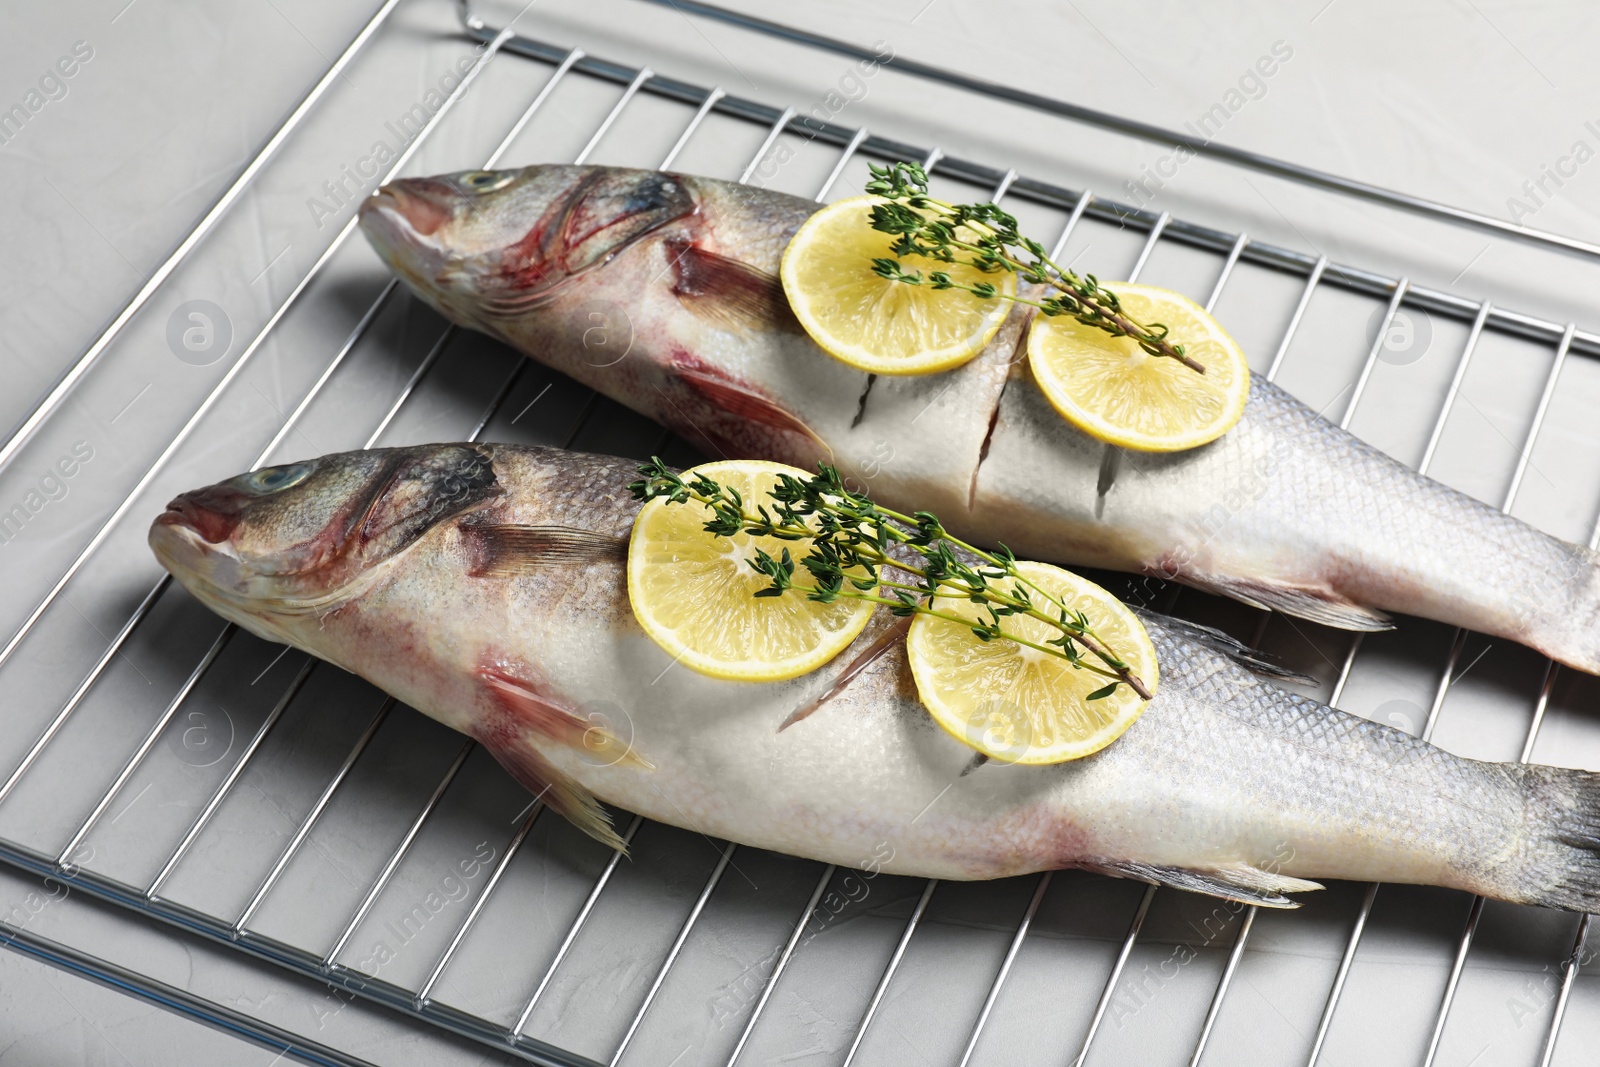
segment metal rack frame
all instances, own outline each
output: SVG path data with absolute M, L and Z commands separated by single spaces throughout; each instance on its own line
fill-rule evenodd
M 747 182 L 782 134 L 793 131 L 840 149 L 837 161 L 816 196 L 823 201 L 853 156 L 925 160 L 933 174 L 988 186 L 995 200 L 1009 195 L 1069 212 L 1058 251 L 1085 215 L 1146 232 L 1130 281 L 1138 276 L 1160 240 L 1169 239 L 1225 257 L 1205 306 L 1214 306 L 1238 263 L 1248 262 L 1305 277 L 1303 288 L 1265 377 L 1276 377 L 1315 291 L 1324 283 L 1387 300 L 1384 322 L 1354 381 L 1338 424 L 1348 427 L 1364 394 L 1390 323 L 1404 305 L 1437 312 L 1471 323 L 1418 470 L 1428 471 L 1480 337 L 1486 329 L 1554 345 L 1554 356 L 1501 508 L 1510 511 L 1569 354 L 1600 355 L 1600 334 L 1526 315 L 1202 225 L 913 145 L 658 74 L 488 26 L 461 4 L 466 34 L 488 46 L 384 177 L 394 178 L 500 53 L 513 53 L 553 67 L 545 82 L 484 163 L 492 168 L 561 83 L 575 73 L 622 86 L 622 92 L 575 159 L 584 162 L 639 92 L 678 101 L 695 109 L 661 166 L 670 166 L 712 112 L 761 125 L 768 131 L 739 180 Z M 592 1063 L 522 1032 L 616 871 L 619 852 L 605 865 L 514 1025 L 505 1027 L 433 999 L 434 990 L 544 809 L 536 801 L 521 819 L 464 920 L 416 990 L 356 972 L 337 959 L 387 886 L 475 747 L 464 743 L 326 952 L 310 951 L 252 930 L 249 925 L 392 710 L 393 699 L 381 704 L 239 915 L 227 917 L 201 912 L 163 897 L 160 892 L 317 666 L 307 658 L 148 886 L 134 886 L 74 865 L 71 860 L 236 632 L 231 624 L 222 628 L 62 850 L 48 854 L 0 839 L 0 861 L 74 887 L 490 1045 L 551 1066 Z M 388 0 L 213 207 L 0 449 L 2 469 L 233 203 L 399 3 Z M 353 219 L 342 228 L 27 619 L 0 649 L 3 666 L 171 459 L 353 231 Z M 1600 257 L 1600 247 L 1491 220 L 1491 227 L 1456 209 L 1211 145 L 1216 157 L 1294 180 L 1577 254 Z M 70 697 L 0 784 L 0 804 L 10 796 L 170 587 L 165 576 L 149 590 Z M 6 934 L 7 944 L 204 1019 L 209 1009 L 194 998 L 31 934 Z M 1140 123 L 1038 98 L 897 58 L 901 70 L 1138 136 L 1183 140 Z M 609 1063 L 622 1060 L 738 847 L 726 842 Z M 255 461 L 264 463 L 285 440 L 398 290 L 391 279 Z M 826 866 L 763 985 L 727 1064 L 738 1063 L 836 868 Z M 969 1062 L 1053 877 L 1045 872 L 1038 880 L 972 1027 L 960 1063 Z M 857 1025 L 845 1062 L 852 1063 L 939 884 L 926 882 Z M 1158 890 L 1152 885 L 1140 899 L 1074 1062 L 1085 1063 Z M 1378 889 L 1369 886 L 1325 1002 L 1309 1063 L 1320 1057 Z M 1193 1049 L 1191 1064 L 1200 1064 L 1253 928 L 1254 908 L 1245 912 Z M 851 46 L 686 0 L 650 0 L 846 55 L 869 55 Z M 1433 1064 L 1483 908 L 1478 898 L 1462 931 L 1425 1060 Z M 1563 968 L 1559 997 L 1542 1046 L 1541 1067 L 1548 1067 L 1554 1053 L 1589 926 L 1585 915 Z M 367 440 L 375 445 L 437 361 L 456 328 L 450 326 L 434 343 Z M 210 1021 L 280 1047 L 291 1047 L 293 1036 L 217 1008 Z M 1468 635 L 1456 631 L 1421 736 L 1431 735 Z M 1521 758 L 1531 756 L 1559 668 L 1551 662 L 1537 694 Z M 477 439 L 512 393 L 528 364 L 523 361 L 499 387 L 470 436 Z M 1362 643 L 1359 633 L 1350 642 L 1328 702 L 1337 705 Z M 306 1042 L 292 1052 L 312 1063 L 357 1062 Z M 631 842 L 643 821 L 634 816 L 622 837 Z M 1600 544 L 1600 516 L 1590 546 Z

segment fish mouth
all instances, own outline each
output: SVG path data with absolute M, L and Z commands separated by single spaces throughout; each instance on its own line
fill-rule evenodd
M 363 226 L 387 229 L 413 242 L 432 237 L 442 227 L 453 218 L 455 202 L 460 198 L 459 192 L 439 178 L 408 178 L 394 180 L 379 188 L 361 204 L 358 214 Z
M 231 535 L 240 520 L 239 515 L 222 513 L 207 507 L 194 499 L 198 494 L 186 494 L 173 500 L 153 522 L 148 537 L 150 546 L 164 567 L 175 575 L 182 573 L 202 578 L 210 585 L 217 585 L 222 578 L 219 569 L 237 575 L 241 561 L 231 546 Z
M 229 541 L 242 518 L 242 494 L 219 485 L 182 494 L 169 502 L 165 510 L 156 520 L 157 525 L 181 527 L 191 532 L 205 544 L 214 546 Z

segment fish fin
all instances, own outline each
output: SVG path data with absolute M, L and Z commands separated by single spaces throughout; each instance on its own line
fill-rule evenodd
M 1585 913 L 1600 912 L 1600 775 L 1589 771 L 1533 764 L 1490 766 L 1508 776 L 1521 799 L 1523 840 L 1513 859 L 1482 871 L 1475 885 L 1466 886 L 1482 894 L 1516 902 Z
M 538 692 L 532 683 L 498 667 L 484 667 L 478 672 L 492 699 L 506 715 L 473 735 L 518 782 L 586 833 L 620 851 L 627 851 L 605 810 L 589 791 L 543 756 L 527 734 L 538 734 L 556 743 L 583 750 L 602 766 L 625 762 L 648 770 L 654 767 L 634 750 L 631 742 L 621 740 L 602 718 L 592 715 L 587 718 Z
M 667 241 L 666 248 L 675 277 L 673 291 L 687 310 L 726 330 L 747 334 L 775 328 L 798 333 L 801 329 L 791 309 L 777 276 L 745 263 L 707 250 L 691 242 L 679 239 Z
M 799 417 L 755 390 L 719 372 L 680 360 L 675 362 L 674 370 L 678 378 L 718 410 L 743 420 L 804 436 L 815 442 L 821 451 L 831 458 L 833 454 L 831 447 Z M 699 429 L 690 425 L 690 433 Z
M 604 562 L 620 562 L 626 559 L 628 539 L 573 527 L 470 523 L 464 521 L 459 527 L 471 561 L 469 573 L 473 577 L 511 577 L 528 576 L 545 566 Z
M 964 777 L 980 768 L 990 761 L 990 757 L 985 753 L 977 751 L 963 768 L 958 777 Z
M 1394 624 L 1386 614 L 1359 604 L 1328 589 L 1255 580 L 1207 575 L 1180 574 L 1178 580 L 1199 589 L 1234 599 L 1263 610 L 1275 610 L 1287 615 L 1343 630 L 1371 632 L 1392 629 Z
M 525 739 L 515 736 L 502 743 L 479 739 L 502 767 L 520 784 L 548 807 L 564 817 L 585 833 L 617 851 L 627 853 L 627 845 L 616 832 L 609 814 L 596 798 L 569 776 L 555 768 Z
M 1291 909 L 1301 907 L 1300 903 L 1282 895 L 1323 889 L 1319 883 L 1277 874 L 1243 863 L 1210 870 L 1203 870 L 1146 864 L 1128 861 L 1093 861 L 1078 864 L 1081 868 L 1110 876 L 1129 878 L 1222 898 L 1260 907 Z
M 1263 676 L 1304 685 L 1317 685 L 1317 679 L 1288 668 L 1266 654 L 1252 648 L 1220 630 L 1190 621 L 1134 607 L 1134 612 L 1142 619 L 1153 621 L 1164 628 L 1172 631 L 1228 658 L 1252 672 Z
M 792 712 L 778 727 L 778 733 L 807 718 L 831 699 L 844 691 L 853 680 L 907 635 L 912 620 L 908 617 L 894 620 L 865 648 L 854 659 L 837 677 L 830 687 L 815 699 Z

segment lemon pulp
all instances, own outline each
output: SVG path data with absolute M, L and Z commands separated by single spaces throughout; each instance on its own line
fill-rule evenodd
M 1210 443 L 1232 428 L 1242 416 L 1249 393 L 1250 374 L 1244 354 L 1210 314 L 1181 294 L 1143 285 L 1111 284 L 1127 317 L 1142 324 L 1161 323 L 1169 328 L 1169 340 L 1184 346 L 1185 354 L 1205 367 L 1203 375 L 1169 357 L 1151 356 L 1130 338 L 1115 336 L 1066 316 L 1036 317 L 1027 338 L 1030 367 L 1040 388 L 1062 416 L 1092 436 L 1115 445 L 1141 451 L 1176 451 Z
M 1108 697 L 1091 701 L 1088 696 L 1111 681 L 1102 674 L 1075 667 L 1062 658 L 1005 639 L 981 641 L 967 625 L 928 615 L 917 615 L 907 636 L 908 659 L 921 699 L 937 723 L 956 738 L 994 759 L 1019 764 L 1052 764 L 1093 754 L 1123 735 L 1148 704 L 1126 683 Z M 1106 590 L 1068 571 L 1041 563 L 1018 561 L 1018 573 L 1071 610 L 1085 612 L 1095 633 L 1125 662 L 1153 694 L 1159 681 L 1156 651 L 1138 618 Z M 1003 617 L 1002 628 L 1041 645 L 1061 635 L 1057 628 L 1027 616 Z M 987 618 L 982 607 L 969 601 L 939 598 L 935 608 L 976 622 Z M 1032 601 L 1043 609 L 1043 598 L 1033 592 Z M 1008 592 L 1012 585 L 1002 579 L 1000 588 Z M 1100 665 L 1092 655 L 1085 653 L 1086 661 Z
M 946 264 L 920 257 L 904 259 L 905 269 L 923 273 L 924 283 L 915 285 L 883 278 L 871 270 L 873 259 L 892 258 L 894 236 L 872 229 L 869 210 L 883 199 L 866 195 L 836 202 L 815 213 L 799 228 L 784 252 L 780 273 L 785 292 L 798 319 L 817 344 L 839 360 L 866 372 L 890 375 L 914 375 L 942 371 L 972 360 L 989 343 L 1010 310 L 1011 301 L 1001 296 L 983 300 L 967 292 L 933 289 L 926 275 L 941 270 L 963 285 L 989 284 L 1008 296 L 1016 294 L 1016 277 L 1009 272 L 987 273 L 966 264 Z
M 635 520 L 628 553 L 627 572 L 629 602 L 643 630 L 675 659 L 698 672 L 717 677 L 753 681 L 773 681 L 795 677 L 822 666 L 846 648 L 868 623 L 874 604 L 846 597 L 823 605 L 794 590 L 772 598 L 753 595 L 771 581 L 748 565 L 759 548 L 777 559 L 786 548 L 796 560 L 805 555 L 810 543 L 738 533 L 723 538 L 702 529 L 713 513 L 695 499 L 678 505 L 659 498 L 645 503 Z M 765 500 L 782 472 L 803 479 L 807 472 L 786 465 L 759 461 L 725 461 L 701 465 L 683 473 L 686 480 L 697 473 L 740 493 L 749 512 Z M 797 568 L 796 580 L 807 582 L 810 574 Z

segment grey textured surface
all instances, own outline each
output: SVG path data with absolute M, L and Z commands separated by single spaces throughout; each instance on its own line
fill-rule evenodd
M 1594 10 L 1581 5 L 1444 4 L 1420 10 L 1351 0 L 1118 9 L 912 0 L 865 9 L 834 0 L 797 8 L 763 1 L 754 11 L 1174 126 L 1228 102 L 1248 69 L 1282 40 L 1294 54 L 1228 113 L 1221 140 L 1504 216 L 1520 199 L 1530 224 L 1596 238 Z M 0 106 L 20 101 L 80 39 L 92 57 L 0 152 L 5 244 L 0 260 L 0 426 L 12 425 L 114 315 L 363 23 L 370 4 L 114 2 L 10 7 L 0 19 Z M 23 500 L 80 440 L 94 456 L 1 552 L 0 634 L 14 631 L 319 254 L 335 228 L 309 204 L 468 52 L 442 0 L 413 0 L 402 9 L 227 219 L 164 288 L 0 479 L 0 506 Z M 855 89 L 845 63 L 626 1 L 547 3 L 523 16 L 530 33 L 805 111 L 822 106 L 848 122 L 1113 196 L 1165 152 L 881 73 Z M 6 719 L 0 767 L 9 767 L 66 698 L 157 574 L 142 544 L 143 517 L 174 492 L 247 466 L 320 372 L 385 279 L 370 251 L 344 248 L 2 671 Z M 1593 329 L 1596 267 L 1195 161 L 1166 181 L 1155 203 L 1175 213 Z M 615 1046 L 717 855 L 696 835 L 646 825 L 529 1029 L 599 1057 Z M 0 836 L 47 849 L 68 838 L 218 631 L 194 603 L 168 596 L 0 812 Z M 320 993 L 302 980 L 74 898 L 34 919 L 42 931 L 384 1064 L 479 1061 L 485 1050 L 355 1003 L 318 1029 Z M 378 703 L 372 690 L 319 670 L 168 890 L 176 900 L 236 913 Z M 816 865 L 765 856 L 719 888 L 630 1049 L 628 1063 L 696 1062 L 729 1048 L 756 986 L 820 873 Z M 460 744 L 404 709 L 395 713 L 256 923 L 321 952 Z M 1031 890 L 1031 883 L 940 887 L 863 1043 L 860 1063 L 954 1062 Z M 1055 878 L 979 1048 L 979 1062 L 1061 1062 L 1074 1054 L 1140 888 L 1073 873 Z M 241 637 L 163 739 L 92 837 L 94 870 L 147 880 L 223 769 L 183 737 L 247 737 L 300 664 Z M 1416 1062 L 1427 1042 L 1469 899 L 1443 890 L 1383 889 L 1335 1019 L 1325 1063 Z M 922 887 L 886 876 L 797 952 L 741 1062 L 837 1063 Z M 509 1022 L 522 1007 L 603 860 L 563 827 L 542 819 L 447 975 L 446 1001 Z M 1363 890 L 1338 884 L 1301 912 L 1260 917 L 1207 1051 L 1208 1062 L 1301 1062 Z M 30 1064 L 52 1050 L 66 1062 L 271 1062 L 258 1050 L 56 975 L 78 1023 L 31 964 L 0 955 L 0 1048 Z M 1444 1035 L 1441 1063 L 1533 1063 L 1573 921 L 1558 914 L 1489 906 Z M 1233 938 L 1205 933 L 1211 902 L 1159 894 L 1091 1062 L 1186 1060 Z M 1431 473 L 1498 505 L 1551 359 L 1550 347 L 1486 335 Z M 1514 512 L 1554 533 L 1586 539 L 1600 481 L 1600 362 L 1568 361 Z M 439 333 L 436 317 L 396 301 L 280 452 L 288 457 L 360 444 Z M 476 754 L 354 943 L 355 960 L 370 958 L 384 931 L 485 840 L 502 851 L 524 799 Z M 1468 756 L 1516 758 L 1545 665 L 1531 651 L 1470 638 L 1435 740 Z M 1408 463 L 1418 460 L 1466 330 L 1459 322 L 1419 316 L 1414 344 L 1382 359 L 1352 427 Z M 1451 637 L 1447 629 L 1407 619 L 1398 633 L 1368 639 L 1340 705 L 1397 725 L 1419 727 Z M 529 372 L 488 434 L 635 454 L 658 445 L 659 431 Z M 1325 287 L 1311 305 L 1279 381 L 1317 408 L 1338 398 L 1368 350 L 1377 302 Z M 397 443 L 462 435 L 515 362 L 487 341 L 460 337 L 384 438 Z M 471 166 L 490 150 L 549 70 L 504 56 L 419 154 L 413 173 Z M 1300 286 L 1297 279 L 1241 266 L 1217 309 L 1255 361 L 1271 356 Z M 513 147 L 508 163 L 572 158 L 618 90 L 574 79 Z M 1600 767 L 1595 682 L 1562 672 L 1534 759 Z M 670 146 L 688 111 L 641 96 L 597 149 L 593 162 L 651 164 Z M 173 357 L 167 322 L 180 303 L 204 299 L 223 307 L 233 329 L 230 351 L 204 367 Z M 762 139 L 759 128 L 713 117 L 678 166 L 733 177 Z M 1265 643 L 1330 686 L 1349 641 L 1346 635 L 1276 622 Z M 1080 230 L 1066 256 L 1109 277 L 1127 271 L 1141 236 L 1095 223 Z M 1204 295 L 1218 257 L 1163 243 L 1143 280 Z M 1600 988 L 1580 978 L 1556 1062 L 1583 1063 L 1600 1029 Z M 800 143 L 771 183 L 808 193 L 831 167 L 831 151 Z M 443 923 L 428 922 L 382 972 L 413 984 L 441 946 Z M 1252 613 L 1185 594 L 1186 611 L 1251 637 Z M 1170 973 L 1162 966 L 1186 943 L 1195 961 Z M 1060 217 L 1023 211 L 1042 230 Z

